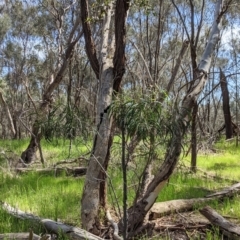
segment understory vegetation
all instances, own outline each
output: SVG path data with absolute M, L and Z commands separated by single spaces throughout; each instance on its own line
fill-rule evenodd
M 0 162 L 1 166 L 0 175 L 0 202 L 5 202 L 24 211 L 29 212 L 41 217 L 63 222 L 70 225 L 81 227 L 80 212 L 80 203 L 84 182 L 84 177 L 77 177 L 67 176 L 63 173 L 57 176 L 54 171 L 47 173 L 33 172 L 18 174 L 14 172 L 8 171 L 6 167 L 14 156 L 21 152 L 26 146 L 27 140 L 1 140 L 1 149 Z M 189 157 L 182 156 L 177 168 L 175 172 L 159 196 L 156 202 L 160 202 L 177 199 L 186 199 L 202 197 L 231 185 L 240 178 L 240 164 L 239 160 L 240 150 L 233 141 L 220 140 L 213 147 L 211 151 L 205 151 L 202 149 L 198 154 L 198 172 L 193 174 L 190 170 L 190 161 Z M 48 167 L 52 166 L 58 162 L 65 159 L 74 159 L 80 155 L 89 154 L 89 147 L 87 142 L 80 139 L 77 139 L 72 142 L 71 150 L 69 152 L 69 141 L 56 139 L 51 142 L 43 141 L 42 144 Z M 122 210 L 122 172 L 117 149 L 113 149 L 113 160 L 110 164 L 110 169 L 108 179 L 109 188 L 108 195 L 110 207 L 119 213 L 117 206 Z M 25 220 L 19 220 L 9 214 L 0 208 L 0 232 L 27 232 L 31 227 L 36 234 L 44 232 L 44 229 Z M 219 201 L 214 201 L 207 203 L 223 215 L 240 221 L 240 196 L 237 195 L 232 198 Z M 139 161 L 135 164 L 129 165 L 128 177 L 129 181 L 128 188 L 128 205 L 132 204 L 138 181 L 138 169 L 141 168 L 141 162 Z M 87 166 L 87 161 L 80 160 L 77 164 L 83 166 Z M 197 212 L 202 205 L 197 205 L 194 211 Z M 38 163 L 32 166 L 37 169 Z M 209 235 L 207 239 L 215 239 Z M 115 142 L 119 142 L 118 137 Z M 117 218 L 121 216 L 113 216 Z

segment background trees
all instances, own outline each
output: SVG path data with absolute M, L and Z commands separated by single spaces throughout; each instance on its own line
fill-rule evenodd
M 81 217 L 84 228 L 99 235 L 101 230 L 102 213 L 107 208 L 106 187 L 108 176 L 107 170 L 110 163 L 113 139 L 121 131 L 123 139 L 122 147 L 127 153 L 122 155 L 123 161 L 123 170 L 127 171 L 127 167 L 134 159 L 134 155 L 143 145 L 147 151 L 147 157 L 142 158 L 142 168 L 137 178 L 139 185 L 132 207 L 125 211 L 124 223 L 125 237 L 141 225 L 145 216 L 155 200 L 159 192 L 172 173 L 178 161 L 183 145 L 187 146 L 192 158 L 192 171 L 196 170 L 197 150 L 206 144 L 210 147 L 221 132 L 224 123 L 227 131 L 226 137 L 231 138 L 234 134 L 238 134 L 239 110 L 238 59 L 238 40 L 234 33 L 238 31 L 237 19 L 233 9 L 237 6 L 235 1 L 218 1 L 218 9 L 215 2 L 203 0 L 175 1 L 109 1 L 45 1 L 7 1 L 1 8 L 0 16 L 1 72 L 0 99 L 3 107 L 0 113 L 2 138 L 19 138 L 30 137 L 30 143 L 21 156 L 24 163 L 33 163 L 35 153 L 40 147 L 40 141 L 43 136 L 49 140 L 53 137 L 63 137 L 71 140 L 80 136 L 92 141 L 92 148 L 89 158 L 84 190 L 81 202 Z M 230 10 L 223 20 L 224 31 L 220 32 L 220 23 L 227 10 Z M 219 89 L 223 79 L 227 79 L 222 86 L 223 94 Z M 41 159 L 44 164 L 44 149 L 41 150 Z M 224 99 L 224 113 L 219 109 Z M 159 170 L 152 173 L 153 164 Z M 218 12 L 214 20 L 213 11 Z M 229 96 L 224 94 L 229 88 Z M 191 123 L 191 134 L 188 127 Z M 191 135 L 191 141 L 186 137 Z M 225 117 L 231 115 L 231 119 Z

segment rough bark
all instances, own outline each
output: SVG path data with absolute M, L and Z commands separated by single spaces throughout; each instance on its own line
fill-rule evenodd
M 233 137 L 233 133 L 232 124 L 230 108 L 229 99 L 229 93 L 228 89 L 227 80 L 225 75 L 221 69 L 220 67 L 220 83 L 222 94 L 223 110 L 225 123 L 226 139 L 230 139 Z
M 215 47 L 218 42 L 221 25 L 221 20 L 224 13 L 226 11 L 223 0 L 219 0 L 216 5 L 216 11 L 214 21 L 207 45 L 200 62 L 197 72 L 197 78 L 194 80 L 192 85 L 184 99 L 179 113 L 176 118 L 174 125 L 174 130 L 171 137 L 165 157 L 165 159 L 162 165 L 153 180 L 148 187 L 145 195 L 133 206 L 128 210 L 129 219 L 129 226 L 128 231 L 131 232 L 130 236 L 134 235 L 134 231 L 140 226 L 141 226 L 147 213 L 155 202 L 158 195 L 173 172 L 178 161 L 179 157 L 181 153 L 182 144 L 182 140 L 186 130 L 189 119 L 189 115 L 196 101 L 204 86 L 207 81 L 207 75 L 210 67 L 211 61 L 211 57 L 214 51 Z
M 219 227 L 223 234 L 224 235 L 228 237 L 228 239 L 233 239 L 231 240 L 240 239 L 240 226 L 236 224 L 230 222 L 220 215 L 214 210 L 208 206 L 200 210 L 200 213 L 206 217 L 215 227 Z
M 21 155 L 22 160 L 26 163 L 28 164 L 33 162 L 36 156 L 37 149 L 38 149 L 40 145 L 40 141 L 42 137 L 41 130 L 41 126 L 40 128 L 41 123 L 45 121 L 48 114 L 48 109 L 53 100 L 53 95 L 52 97 L 53 92 L 58 86 L 62 80 L 63 78 L 68 65 L 68 63 L 71 58 L 76 44 L 82 35 L 82 32 L 79 32 L 76 38 L 73 41 L 73 31 L 75 31 L 77 27 L 75 26 L 79 24 L 79 19 L 77 19 L 75 24 L 70 34 L 68 41 L 68 45 L 65 52 L 60 69 L 59 69 L 57 74 L 53 81 L 48 87 L 44 93 L 43 96 L 42 102 L 37 110 L 37 117 L 33 125 L 30 142 L 27 148 Z
M 59 234 L 59 231 L 66 235 L 68 239 L 77 240 L 87 240 L 85 239 L 94 240 L 101 240 L 103 239 L 90 233 L 84 230 L 77 227 L 70 226 L 60 222 L 56 222 L 52 220 L 48 219 L 43 219 L 30 213 L 27 213 L 20 210 L 12 207 L 8 204 L 3 202 L 0 206 L 10 214 L 20 219 L 26 219 L 35 223 L 39 223 L 41 225 L 50 233 Z

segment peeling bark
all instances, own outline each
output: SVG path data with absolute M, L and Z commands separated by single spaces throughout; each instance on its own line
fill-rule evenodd
M 88 19 L 88 5 L 86 0 L 81 0 L 82 21 L 86 47 L 86 51 L 92 67 L 99 81 L 99 85 L 96 116 L 97 128 L 92 151 L 89 162 L 81 203 L 81 218 L 84 229 L 85 229 L 95 234 L 100 234 L 100 222 L 101 220 L 99 216 L 101 212 L 105 212 L 106 196 L 106 171 L 108 164 L 111 144 L 112 144 L 111 136 L 112 130 L 112 117 L 109 117 L 108 113 L 114 92 L 118 93 L 125 66 L 125 33 L 126 35 L 125 24 L 129 5 L 128 1 L 117 1 L 115 8 L 115 37 L 116 41 L 115 45 L 115 49 L 111 49 L 109 42 L 114 40 L 110 36 L 113 2 L 110 0 L 103 23 L 102 32 L 102 38 L 99 56 L 99 60 L 97 59 L 96 52 Z M 110 52 L 115 51 L 114 58 L 112 59 Z

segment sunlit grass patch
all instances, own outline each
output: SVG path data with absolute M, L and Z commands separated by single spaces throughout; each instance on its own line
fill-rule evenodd
M 0 201 L 6 202 L 24 211 L 29 212 L 44 218 L 49 218 L 58 221 L 62 221 L 69 224 L 80 226 L 80 216 L 81 206 L 80 201 L 84 182 L 84 178 L 74 178 L 63 175 L 55 177 L 54 172 L 45 174 L 39 173 L 29 173 L 18 176 L 0 172 Z M 177 199 L 185 199 L 203 197 L 214 191 L 217 191 L 232 184 L 229 180 L 217 180 L 206 176 L 200 171 L 196 174 L 191 173 L 190 171 L 180 167 L 174 173 L 159 195 L 157 201 L 165 201 Z M 219 176 L 225 178 L 238 180 L 240 177 L 239 158 L 240 154 L 239 149 L 229 143 L 222 142 L 216 145 L 217 153 L 199 154 L 197 164 L 204 172 Z M 60 160 L 79 157 L 90 151 L 92 143 L 81 139 L 74 140 L 69 151 L 70 140 L 57 139 L 50 142 L 43 140 L 42 142 L 45 158 L 50 165 Z M 117 203 L 122 210 L 122 191 L 123 187 L 122 178 L 121 155 L 121 147 L 119 138 L 116 138 L 108 171 L 108 199 L 109 207 L 117 209 Z M 128 167 L 128 206 L 132 205 L 136 193 L 141 175 L 141 171 L 144 167 L 147 154 L 140 153 Z M 240 219 L 240 196 L 235 196 L 234 198 L 208 203 L 221 214 L 233 217 Z M 0 232 L 11 232 L 28 231 L 30 226 L 27 221 L 16 220 L 1 209 L 0 214 Z M 22 144 L 13 141 L 11 146 L 11 141 L 3 141 L 3 145 L 19 153 L 26 148 L 28 141 L 24 140 Z M 180 165 L 189 165 L 190 161 L 188 156 L 188 159 L 180 160 Z M 162 159 L 158 162 L 153 173 L 157 173 L 157 167 L 160 167 Z M 34 232 L 38 233 L 38 229 Z
M 82 191 L 83 185 L 83 179 L 78 179 L 65 177 L 61 177 L 55 178 L 54 176 L 46 175 L 42 175 L 35 173 L 29 173 L 24 175 L 17 178 L 2 177 L 2 182 L 0 185 L 0 191 L 1 193 L 0 200 L 20 209 L 24 211 L 33 213 L 41 217 L 48 218 L 58 221 L 62 221 L 71 223 L 78 224 L 80 220 L 80 199 Z
M 214 152 L 209 152 L 205 153 L 201 151 L 198 153 L 197 160 L 197 168 L 202 170 L 208 172 L 208 174 L 212 174 L 217 175 L 224 178 L 224 177 L 230 179 L 238 181 L 239 180 L 240 182 L 240 147 L 236 146 L 236 142 L 235 139 L 231 141 L 227 141 L 223 139 L 222 139 L 214 145 Z M 188 166 L 190 166 L 190 160 L 191 156 L 190 155 L 182 161 Z

